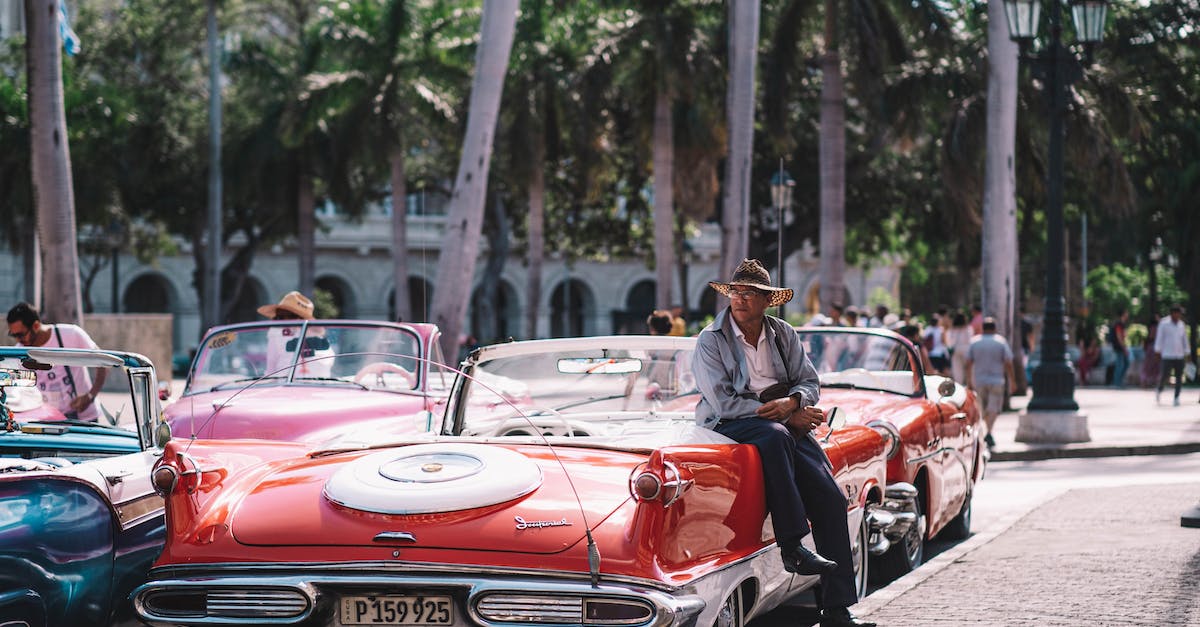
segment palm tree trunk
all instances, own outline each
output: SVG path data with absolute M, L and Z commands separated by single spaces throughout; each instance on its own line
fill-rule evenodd
M 538 337 L 538 320 L 541 309 L 540 305 L 541 301 L 542 273 L 545 247 L 544 234 L 544 204 L 545 200 L 544 153 L 542 142 L 538 141 L 535 151 L 535 161 L 531 166 L 528 184 L 529 206 L 527 225 L 529 245 L 528 256 L 527 297 L 525 327 L 525 337 L 530 340 Z
M 656 99 L 653 135 L 654 204 L 653 208 L 654 222 L 654 242 L 656 277 L 656 308 L 664 309 L 670 306 L 674 264 L 673 227 L 673 173 L 674 161 L 671 98 L 664 88 L 659 90 Z
M 407 195 L 404 148 L 398 142 L 389 150 L 390 179 L 392 198 L 392 248 L 394 291 L 394 303 L 397 320 L 414 322 L 413 313 L 410 309 L 411 300 L 408 289 L 407 208 Z
M 725 196 L 723 202 L 721 264 L 719 276 L 725 278 L 731 276 L 738 263 L 748 255 L 748 233 L 753 152 L 753 128 L 756 97 L 755 82 L 760 15 L 760 2 L 756 1 L 729 3 L 729 57 L 730 77 L 727 86 L 727 122 L 729 130 L 729 149 L 725 172 Z
M 314 295 L 315 281 L 315 202 L 312 176 L 307 172 L 305 167 L 301 172 L 298 183 L 297 197 L 298 225 L 297 229 L 299 266 L 299 290 L 304 294 L 310 297 Z
M 826 309 L 831 303 L 843 301 L 847 295 L 844 284 L 845 264 L 845 130 L 844 90 L 840 59 L 836 16 L 839 6 L 836 0 L 826 0 L 824 25 L 825 51 L 820 60 L 822 75 L 819 121 L 820 237 L 819 275 L 821 308 Z
M 493 190 L 494 200 L 492 206 L 492 228 L 488 229 L 488 254 L 481 278 L 481 284 L 474 301 L 477 307 L 474 317 L 476 321 L 475 337 L 479 342 L 491 344 L 502 340 L 501 335 L 507 335 L 508 328 L 500 324 L 502 315 L 506 313 L 500 309 L 500 289 L 504 266 L 510 253 L 511 231 L 510 222 L 501 195 Z
M 473 283 L 477 255 L 469 252 L 479 250 L 486 188 L 500 99 L 512 44 L 518 0 L 486 0 L 483 4 L 480 41 L 477 50 L 467 125 L 453 193 L 448 211 L 442 250 L 448 253 L 440 256 L 431 314 L 434 321 L 442 331 L 441 341 L 445 357 L 453 362 L 457 360 L 460 336 Z
M 1009 339 L 1015 356 L 1021 353 L 1020 325 L 1015 318 L 1018 308 L 1017 262 L 1018 258 L 1015 186 L 1015 148 L 1018 57 L 1017 45 L 1009 39 L 1002 3 L 993 2 L 989 4 L 988 48 L 987 137 L 985 167 L 982 234 L 982 306 L 985 314 L 996 319 L 998 333 Z M 1024 377 L 1018 377 L 1018 383 L 1023 387 Z
M 31 224 L 28 220 L 23 220 L 19 227 L 23 243 L 22 248 L 24 297 L 27 302 L 37 304 L 42 301 L 42 269 L 38 237 L 37 238 L 36 220 Z
M 26 48 L 29 116 L 31 132 L 32 191 L 36 209 L 44 272 L 43 280 L 44 298 L 41 309 L 44 318 L 55 323 L 81 324 L 82 318 L 81 298 L 72 177 L 63 98 L 61 44 L 58 27 L 59 3 L 63 0 L 25 1 L 27 32 Z

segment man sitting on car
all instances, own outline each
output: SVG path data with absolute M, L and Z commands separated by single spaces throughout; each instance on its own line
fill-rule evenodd
M 729 298 L 731 303 L 699 334 L 692 365 L 702 398 L 696 409 L 696 422 L 740 443 L 756 445 L 762 459 L 766 506 L 771 515 L 786 571 L 801 574 L 821 574 L 822 606 L 821 627 L 874 627 L 874 623 L 859 620 L 846 609 L 858 601 L 848 527 L 846 498 L 835 481 L 827 457 L 810 431 L 825 420 L 822 410 L 814 406 L 819 397 L 819 376 L 791 326 L 785 321 L 765 314 L 767 308 L 781 305 L 792 299 L 793 290 L 772 286 L 769 274 L 758 260 L 746 259 L 739 265 L 729 283 L 709 282 L 710 287 Z M 805 548 L 800 541 L 811 529 L 819 555 Z

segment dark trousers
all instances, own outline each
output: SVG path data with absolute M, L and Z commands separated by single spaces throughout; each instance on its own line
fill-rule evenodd
M 1156 390 L 1160 393 L 1173 372 L 1175 379 L 1174 397 L 1178 399 L 1181 395 L 1181 391 L 1183 379 L 1184 358 L 1170 359 L 1165 358 L 1161 360 L 1161 376 Z
M 771 514 L 777 542 L 784 552 L 794 548 L 811 529 L 818 554 L 839 563 L 834 574 L 821 576 L 823 607 L 846 607 L 858 602 L 847 520 L 847 499 L 835 481 L 829 468 L 827 458 L 817 442 L 811 437 L 795 435 L 781 423 L 759 418 L 746 418 L 721 422 L 715 430 L 740 443 L 756 445 L 762 460 L 767 509 Z

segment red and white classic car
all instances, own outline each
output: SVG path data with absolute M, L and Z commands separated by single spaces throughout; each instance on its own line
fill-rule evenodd
M 821 405 L 840 407 L 850 424 L 863 424 L 880 430 L 888 440 L 888 485 L 883 507 L 907 524 L 893 525 L 886 536 L 892 546 L 875 560 L 874 576 L 886 582 L 909 572 L 922 563 L 925 541 L 939 534 L 950 540 L 965 539 L 970 533 L 972 497 L 975 483 L 983 477 L 986 461 L 985 433 L 975 393 L 948 378 L 924 373 L 916 347 L 896 333 L 887 330 L 838 327 L 802 327 L 797 332 L 821 378 Z
M 440 414 L 454 376 L 431 364 L 443 364 L 438 343 L 440 334 L 436 325 L 334 320 L 268 321 L 213 327 L 201 342 L 180 398 L 166 409 L 166 419 L 175 437 L 215 439 L 255 438 L 319 442 L 340 431 L 345 424 L 367 420 L 390 424 L 389 430 L 402 433 L 428 430 L 430 410 Z
M 172 440 L 152 478 L 167 500 L 168 541 L 148 580 L 133 596 L 139 617 L 153 625 L 269 624 L 274 625 L 741 625 L 817 583 L 817 578 L 784 572 L 765 505 L 760 459 L 754 446 L 742 445 L 694 424 L 695 390 L 689 362 L 695 338 L 623 336 L 514 342 L 477 349 L 465 361 L 438 430 L 368 443 L 347 429 L 344 439 L 317 447 L 299 443 Z M 837 426 L 817 432 L 848 500 L 848 516 L 860 590 L 866 586 L 868 552 L 896 517 L 876 508 L 884 499 L 885 440 L 879 431 L 863 426 Z

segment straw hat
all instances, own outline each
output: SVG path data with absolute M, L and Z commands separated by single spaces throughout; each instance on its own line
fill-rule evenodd
M 292 313 L 302 319 L 314 320 L 314 306 L 312 301 L 297 291 L 291 291 L 284 295 L 278 304 L 260 306 L 257 310 L 258 313 L 268 318 L 274 318 L 278 310 L 281 309 Z
M 724 296 L 728 297 L 735 287 L 749 287 L 765 292 L 769 300 L 768 307 L 780 306 L 793 298 L 793 290 L 789 288 L 775 287 L 771 285 L 770 275 L 757 259 L 744 259 L 734 271 L 732 279 L 726 283 L 711 281 L 708 285 Z

